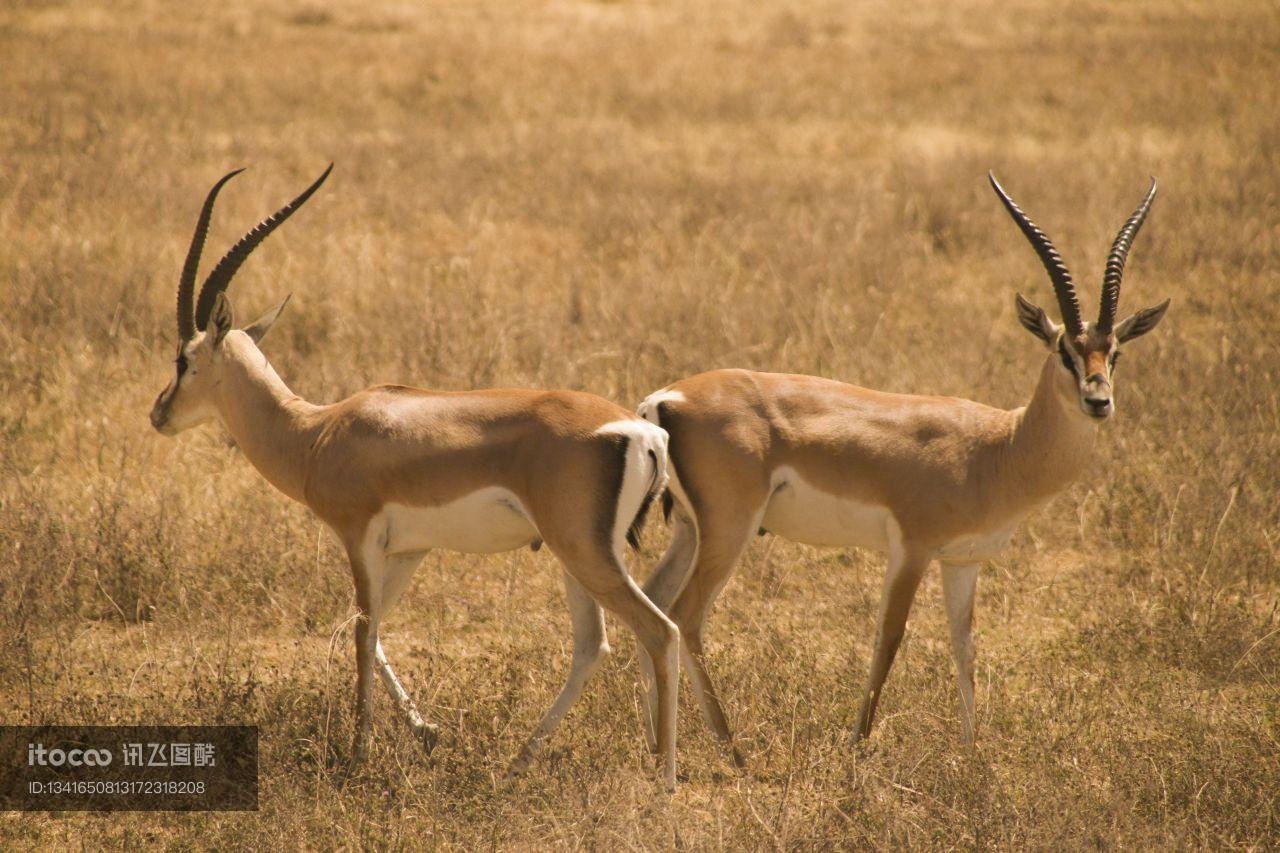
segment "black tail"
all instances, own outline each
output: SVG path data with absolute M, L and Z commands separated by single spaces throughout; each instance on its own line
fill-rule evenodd
M 626 535 L 627 542 L 633 549 L 638 550 L 640 546 L 639 541 L 639 536 L 642 531 L 649 511 L 654 500 L 658 495 L 659 462 L 654 451 L 650 450 L 649 454 L 653 467 L 653 479 L 645 495 L 635 518 L 630 526 Z M 664 513 L 668 511 L 664 509 Z

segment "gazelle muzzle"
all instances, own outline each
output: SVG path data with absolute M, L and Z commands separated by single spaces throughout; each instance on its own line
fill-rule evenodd
M 1112 387 L 1108 378 L 1102 374 L 1093 374 L 1085 379 L 1081 401 L 1085 413 L 1094 418 L 1102 419 L 1111 415 L 1114 409 L 1112 395 Z

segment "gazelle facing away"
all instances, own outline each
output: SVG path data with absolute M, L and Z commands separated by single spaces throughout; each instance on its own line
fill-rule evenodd
M 1119 345 L 1151 331 L 1166 312 L 1168 301 L 1115 322 L 1125 258 L 1155 196 L 1156 182 L 1116 237 L 1107 262 L 1098 321 L 1084 323 L 1069 273 L 1047 237 L 1019 209 L 991 175 L 992 186 L 1038 254 L 1051 278 L 1065 327 L 1060 327 L 1040 308 L 1017 295 L 1018 320 L 1049 349 L 1028 405 L 1008 412 L 963 399 L 883 393 L 816 377 L 719 370 L 684 379 L 647 397 L 638 412 L 670 433 L 673 541 L 645 587 L 650 598 L 671 615 L 682 633 L 686 666 L 708 724 L 732 750 L 730 730 L 703 661 L 703 629 L 710 610 L 752 535 L 759 531 L 814 545 L 866 547 L 888 553 L 869 676 L 856 726 L 857 737 L 867 736 L 922 574 L 932 561 L 939 561 L 958 680 L 964 739 L 972 743 L 974 727 L 972 612 L 979 562 L 998 554 L 1021 519 L 1054 496 L 1084 470 L 1099 424 L 1113 413 L 1112 382 Z
M 666 480 L 666 433 L 661 429 L 595 395 L 570 391 L 499 390 L 439 393 L 394 385 L 376 386 L 332 405 L 313 405 L 290 392 L 257 345 L 283 307 L 284 301 L 248 327 L 237 330 L 225 291 L 238 267 L 261 242 L 311 196 L 329 174 L 328 169 L 305 192 L 244 236 L 211 271 L 193 307 L 195 275 L 216 196 L 233 172 L 214 185 L 203 206 L 178 287 L 176 374 L 155 402 L 150 422 L 167 436 L 212 419 L 221 422 L 256 469 L 281 492 L 307 505 L 336 535 L 350 559 L 359 614 L 355 631 L 357 671 L 356 728 L 352 764 L 365 759 L 371 738 L 370 703 L 374 668 L 428 750 L 435 741 L 435 727 L 425 722 L 390 667 L 378 638 L 379 624 L 398 601 L 427 549 L 490 553 L 544 543 L 562 562 L 574 636 L 571 670 L 566 684 L 509 769 L 523 771 L 567 711 L 609 650 L 601 606 L 609 608 L 637 634 L 641 648 L 655 661 L 659 750 L 668 788 L 674 787 L 678 634 L 672 622 L 649 602 L 625 570 L 622 545 Z

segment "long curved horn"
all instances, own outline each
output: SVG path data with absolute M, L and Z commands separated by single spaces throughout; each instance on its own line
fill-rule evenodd
M 1057 298 L 1062 316 L 1068 330 L 1073 335 L 1078 336 L 1084 333 L 1084 324 L 1081 318 L 1080 308 L 1071 276 L 1060 256 L 1049 239 L 1023 212 L 1003 189 L 993 174 L 989 172 L 990 183 L 1008 211 L 1035 250 L 1051 279 Z
M 303 205 L 328 177 L 333 168 L 332 162 L 324 173 L 296 198 L 249 231 L 226 253 L 206 279 L 201 289 L 195 311 L 195 326 L 202 331 L 206 327 L 218 293 L 225 291 L 236 272 L 252 251 L 299 208 Z
M 245 169 L 241 168 L 231 171 L 220 179 L 209 192 L 202 208 L 181 274 L 177 295 L 177 321 L 180 340 L 185 343 L 194 336 L 196 330 L 193 321 L 193 294 L 199 262 L 217 196 L 224 184 Z
M 1121 283 L 1125 265 L 1131 246 L 1147 215 L 1157 190 L 1157 180 L 1153 177 L 1147 194 L 1117 234 L 1106 263 L 1101 297 L 1099 318 L 1097 324 L 1098 331 L 1104 334 L 1110 334 L 1118 307 Z

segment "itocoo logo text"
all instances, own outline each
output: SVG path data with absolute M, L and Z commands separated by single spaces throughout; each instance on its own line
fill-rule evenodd
M 87 749 L 75 748 L 67 750 L 59 748 L 48 749 L 41 743 L 28 743 L 28 765 L 60 767 L 66 766 L 79 767 L 85 766 L 94 767 L 106 767 L 112 763 L 113 755 L 109 749 Z

